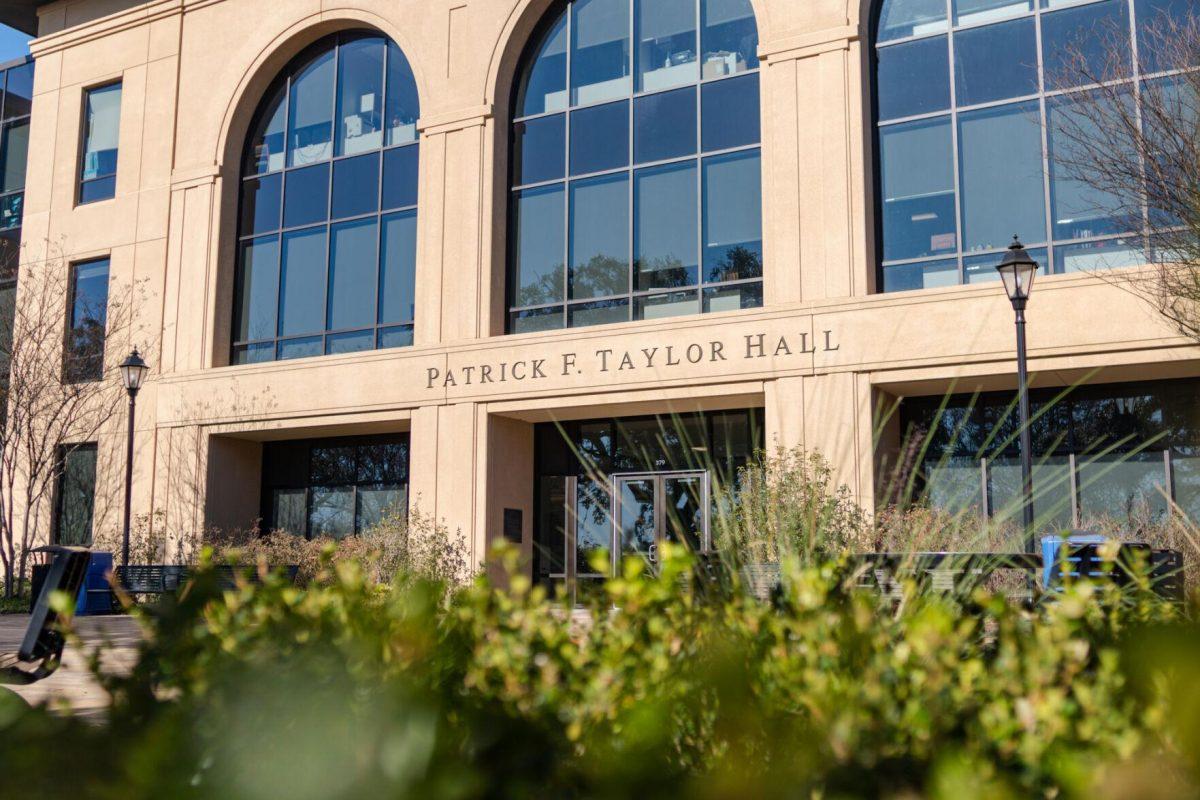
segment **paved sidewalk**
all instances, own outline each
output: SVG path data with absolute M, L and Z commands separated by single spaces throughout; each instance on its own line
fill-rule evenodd
M 142 633 L 131 617 L 122 615 L 76 618 L 75 630 L 83 641 L 83 649 L 75 645 L 68 645 L 60 668 L 49 678 L 30 685 L 2 687 L 22 696 L 32 704 L 51 702 L 55 704 L 68 703 L 72 712 L 82 716 L 98 716 L 109 704 L 110 698 L 95 682 L 88 668 L 86 653 L 103 645 L 102 665 L 106 671 L 122 672 L 132 668 Z M 29 615 L 0 615 L 0 653 L 17 652 L 29 621 Z

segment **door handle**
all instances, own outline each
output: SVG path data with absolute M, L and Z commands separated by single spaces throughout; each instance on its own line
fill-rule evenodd
M 653 564 L 657 564 L 657 543 L 654 543 L 649 546 L 648 551 L 648 560 Z

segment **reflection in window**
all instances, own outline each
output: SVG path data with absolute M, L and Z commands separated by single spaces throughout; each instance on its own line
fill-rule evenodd
M 408 63 L 396 44 L 371 33 L 345 33 L 323 39 L 296 58 L 267 93 L 251 124 L 243 164 L 231 361 L 240 364 L 411 345 L 413 332 L 418 151 L 416 125 L 419 112 L 415 82 Z
M 70 382 L 95 381 L 103 377 L 109 280 L 109 259 L 104 259 L 73 265 L 72 272 L 67 341 L 64 356 L 64 378 Z
M 883 0 L 874 34 L 881 290 L 908 290 L 994 279 L 994 269 L 1014 232 L 1041 256 L 1043 268 L 1059 272 L 1146 263 L 1147 242 L 1133 234 L 1143 229 L 1141 214 L 1120 214 L 1121 199 L 1070 180 L 1060 165 L 1070 161 L 1069 144 L 1055 134 L 1071 116 L 1087 71 L 1108 79 L 1158 81 L 1153 29 L 1184 20 L 1190 3 L 1176 0 Z M 1136 32 L 1140 64 L 1135 64 L 1133 43 Z M 1111 59 L 1112 52 L 1127 52 L 1128 58 Z
M 759 98 L 756 24 L 748 0 L 572 0 L 532 39 L 517 83 L 513 109 L 509 246 L 509 331 L 516 333 L 761 306 L 762 257 Z
M 85 203 L 109 199 L 115 195 L 115 184 L 117 165 L 122 84 L 119 82 L 85 91 L 83 146 L 79 182 L 79 203 Z
M 1200 398 L 1200 383 L 1190 379 L 1038 390 L 1031 391 L 1034 499 L 1037 527 L 1043 532 L 1113 523 L 1130 531 L 1172 513 L 1168 497 L 1194 520 L 1200 517 L 1200 432 L 1193 409 Z M 992 518 L 1019 524 L 1022 508 L 1016 400 L 1011 393 L 995 392 L 973 396 L 961 395 L 906 398 L 900 405 L 900 425 L 907 438 L 906 445 L 921 449 L 913 498 L 949 513 L 978 517 L 985 512 Z M 981 486 L 986 487 L 986 506 L 980 502 Z
M 96 443 L 68 445 L 60 448 L 58 456 L 58 467 L 55 485 L 55 496 L 53 530 L 54 541 L 57 545 L 91 547 L 92 542 L 97 456 Z
M 27 160 L 34 65 L 31 61 L 0 71 L 0 291 L 15 290 L 15 271 L 19 261 L 25 180 Z M 7 336 L 11 333 L 11 312 L 0 320 L 0 335 Z M 8 374 L 5 365 L 0 372 Z
M 407 516 L 409 447 L 407 433 L 381 436 L 337 438 L 266 443 L 263 448 L 263 473 L 262 512 L 264 530 L 282 530 L 305 538 L 326 537 L 339 539 L 365 531 L 391 515 Z

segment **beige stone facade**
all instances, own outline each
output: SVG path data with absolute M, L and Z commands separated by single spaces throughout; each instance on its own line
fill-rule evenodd
M 829 456 L 840 479 L 868 506 L 875 502 L 877 453 L 896 445 L 894 431 L 876 421 L 895 397 L 1015 386 L 1012 309 L 997 283 L 888 294 L 877 293 L 867 5 L 841 0 L 753 0 L 760 40 L 762 110 L 764 305 L 757 309 L 519 335 L 504 335 L 509 92 L 520 52 L 552 0 L 60 0 L 40 6 L 24 230 L 27 260 L 39 257 L 45 242 L 59 242 L 71 260 L 109 255 L 114 288 L 139 284 L 135 342 L 149 353 L 153 372 L 139 399 L 133 509 L 178 530 L 249 524 L 258 514 L 264 440 L 406 430 L 411 435 L 410 502 L 468 535 L 477 556 L 500 531 L 504 508 L 522 509 L 527 547 L 533 521 L 533 423 L 546 420 L 762 407 L 768 443 L 803 444 Z M 415 343 L 412 347 L 253 365 L 228 365 L 240 159 L 252 113 L 278 71 L 306 45 L 335 30 L 375 27 L 400 45 L 413 68 L 421 99 Z M 1174 334 L 1147 305 L 1102 276 L 1077 274 L 1042 277 L 1029 310 L 1032 369 L 1039 386 L 1197 375 L 1200 350 Z M 83 90 L 117 78 L 124 82 L 115 199 L 88 205 L 75 204 Z M 101 444 L 96 526 L 117 526 L 125 421 L 119 418 Z M 463 368 L 504 364 L 506 379 L 482 383 Z M 114 365 L 131 342 L 111 342 L 108 351 Z

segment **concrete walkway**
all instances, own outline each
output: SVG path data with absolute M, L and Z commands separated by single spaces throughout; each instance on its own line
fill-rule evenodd
M 83 647 L 73 644 L 67 646 L 60 668 L 50 677 L 31 685 L 2 687 L 20 695 L 32 704 L 50 703 L 55 707 L 83 716 L 99 716 L 110 702 L 110 698 L 95 681 L 88 668 L 88 655 L 98 647 L 102 648 L 101 664 L 104 671 L 119 674 L 130 669 L 136 657 L 136 649 L 141 639 L 141 632 L 133 618 L 123 615 L 76 618 L 75 631 L 82 640 Z M 14 653 L 18 650 L 29 621 L 29 615 L 0 615 L 0 653 Z

